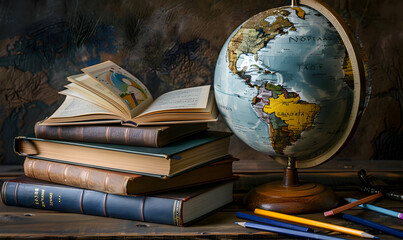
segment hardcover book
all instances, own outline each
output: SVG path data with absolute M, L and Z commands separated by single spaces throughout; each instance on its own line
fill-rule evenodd
M 52 126 L 40 125 L 41 122 L 37 122 L 34 129 L 36 138 L 49 139 L 67 141 L 77 141 L 86 142 L 105 143 L 140 146 L 151 147 L 161 147 L 190 135 L 207 129 L 207 123 L 201 123 L 183 124 L 160 126 L 129 127 L 118 125 L 85 125 L 63 126 Z
M 3 182 L 1 189 L 1 198 L 4 204 L 8 205 L 59 211 L 63 212 L 76 213 L 126 219 L 139 221 L 183 226 L 189 224 L 214 211 L 232 202 L 232 195 L 233 183 L 229 182 L 187 189 L 149 196 L 127 196 L 111 194 L 96 191 L 88 190 L 31 179 L 26 177 L 23 177 Z
M 203 122 L 216 121 L 218 113 L 214 98 L 214 94 L 210 91 L 210 85 L 175 90 L 164 94 L 154 100 L 149 91 L 137 78 L 111 61 L 107 61 L 81 70 L 85 73 L 67 77 L 71 83 L 67 85 L 65 90 L 59 93 L 66 95 L 64 102 L 52 115 L 41 123 L 43 125 L 65 125 L 113 123 L 117 122 L 126 125 L 138 126 L 139 125 L 163 125 L 198 122 Z
M 142 195 L 199 185 L 228 180 L 234 178 L 232 172 L 232 162 L 238 159 L 229 158 L 188 171 L 174 177 L 166 178 L 161 178 L 117 172 L 62 163 L 29 158 L 27 157 L 24 163 L 24 172 L 26 176 L 47 181 L 81 188 L 122 195 Z
M 22 156 L 45 160 L 110 170 L 144 175 L 163 176 L 172 176 L 196 167 L 216 161 L 228 156 L 228 150 L 231 133 L 225 132 L 209 131 L 205 131 L 160 148 L 94 143 L 61 141 L 20 136 L 15 138 L 14 147 L 15 152 Z

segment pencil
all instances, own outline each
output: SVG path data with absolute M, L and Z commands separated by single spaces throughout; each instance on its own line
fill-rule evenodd
M 400 238 L 403 238 L 403 231 L 402 231 L 385 226 L 359 217 L 348 214 L 343 214 L 342 216 L 344 219 L 352 221 L 362 225 L 370 227 L 381 231 L 388 234 L 393 235 Z
M 403 213 L 401 213 L 391 210 L 376 206 L 371 204 L 366 203 L 364 204 L 357 205 L 362 208 L 363 208 L 377 212 L 387 215 L 402 219 L 403 219 Z M 351 198 L 346 198 L 344 199 L 348 202 L 353 202 L 357 201 L 357 199 Z
M 244 219 L 261 223 L 268 224 L 274 226 L 291 229 L 293 230 L 307 232 L 313 232 L 313 229 L 311 228 L 306 227 L 293 224 L 275 220 L 265 218 L 252 215 L 239 212 L 237 212 L 236 215 L 237 218 L 241 218 Z
M 298 231 L 290 229 L 283 228 L 272 226 L 255 223 L 249 222 L 234 222 L 239 225 L 247 228 L 251 228 L 265 231 L 277 233 L 296 237 L 300 237 L 312 239 L 333 240 L 340 240 L 345 238 L 341 238 L 324 235 L 319 234 L 315 233 Z
M 372 200 L 382 197 L 382 192 L 379 192 L 377 193 L 364 198 L 358 200 L 347 204 L 339 207 L 332 210 L 330 210 L 324 213 L 324 216 L 330 216 L 352 208 L 361 204 L 366 203 Z
M 254 212 L 256 214 L 257 214 L 277 219 L 284 220 L 289 222 L 298 223 L 310 226 L 326 229 L 339 232 L 348 234 L 360 237 L 371 238 L 377 238 L 377 237 L 362 231 L 350 228 L 348 228 L 332 224 L 317 221 L 295 216 L 269 211 L 256 208 Z

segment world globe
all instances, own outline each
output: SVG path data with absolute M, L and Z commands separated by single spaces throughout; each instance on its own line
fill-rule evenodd
M 325 161 L 335 154 L 345 142 L 354 126 L 362 100 L 360 77 L 361 72 L 354 69 L 362 68 L 359 64 L 352 45 L 343 31 L 338 31 L 326 16 L 309 6 L 298 6 L 285 6 L 260 12 L 243 23 L 233 32 L 223 46 L 216 63 L 214 82 L 215 95 L 218 108 L 223 118 L 232 132 L 244 142 L 256 150 L 271 156 L 285 165 L 288 157 L 297 159 L 296 165 L 300 168 L 315 166 Z
M 321 184 L 300 182 L 297 173 L 297 168 L 306 168 L 316 166 L 326 161 L 336 154 L 351 136 L 364 105 L 364 69 L 357 46 L 351 33 L 340 17 L 328 7 L 315 0 L 300 0 L 300 5 L 285 6 L 260 12 L 243 23 L 233 32 L 223 46 L 217 60 L 214 79 L 214 87 L 217 106 L 223 118 L 233 133 L 251 147 L 271 157 L 286 166 L 282 180 L 261 185 L 251 190 L 245 195 L 244 202 L 247 209 L 253 210 L 257 208 L 293 214 L 315 212 L 329 210 L 338 204 L 339 198 L 330 188 Z

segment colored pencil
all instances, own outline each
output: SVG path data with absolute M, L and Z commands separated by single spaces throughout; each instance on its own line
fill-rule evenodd
M 256 208 L 254 212 L 256 214 L 277 219 L 284 220 L 290 222 L 302 224 L 315 227 L 326 229 L 339 232 L 348 234 L 360 237 L 371 238 L 377 238 L 377 237 L 362 231 L 350 228 L 348 228 L 332 224 L 317 221 L 304 218 L 285 214 L 260 209 Z
M 298 231 L 290 229 L 260 224 L 256 223 L 248 222 L 234 222 L 237 224 L 244 227 L 249 228 L 257 229 L 259 230 L 271 232 L 287 235 L 296 237 L 300 237 L 312 239 L 333 240 L 340 240 L 345 238 L 339 238 L 315 233 Z
M 391 210 L 373 205 L 371 204 L 366 203 L 364 204 L 357 205 L 362 208 L 363 208 L 377 212 L 387 215 L 402 219 L 403 219 L 403 213 L 401 213 Z M 353 202 L 357 201 L 357 199 L 351 198 L 346 198 L 344 199 L 348 202 Z
M 257 222 L 271 225 L 279 227 L 286 228 L 298 231 L 309 232 L 313 232 L 313 229 L 308 227 L 301 226 L 293 224 L 275 220 L 265 218 L 239 212 L 237 212 L 236 215 L 237 218 L 240 218 L 248 220 Z
M 364 198 L 358 200 L 339 207 L 332 210 L 330 210 L 324 213 L 324 216 L 331 216 L 335 214 L 339 213 L 352 208 L 359 205 L 376 199 L 382 197 L 382 192 L 380 192 L 375 194 L 374 194 Z
M 403 238 L 403 231 L 402 231 L 385 226 L 368 220 L 355 216 L 348 214 L 343 214 L 342 216 L 344 219 L 352 221 L 362 225 L 370 227 L 381 231 L 388 234 L 401 238 Z

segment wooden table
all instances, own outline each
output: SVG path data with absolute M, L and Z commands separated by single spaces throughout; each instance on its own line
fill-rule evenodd
M 293 239 L 289 237 L 272 233 L 243 228 L 233 223 L 240 220 L 234 216 L 237 211 L 251 213 L 242 208 L 241 199 L 247 189 L 256 184 L 281 177 L 279 172 L 259 175 L 240 174 L 240 178 L 235 184 L 234 203 L 230 206 L 188 227 L 180 227 L 101 217 L 77 214 L 63 213 L 41 210 L 7 206 L 0 202 L 0 238 L 70 238 L 89 239 L 95 238 L 99 239 L 114 238 L 137 239 Z M 349 173 L 319 173 L 308 172 L 300 174 L 300 178 L 310 181 L 315 180 L 330 186 L 342 197 L 362 198 L 369 195 L 357 190 L 355 174 Z M 322 213 L 298 215 L 299 216 L 340 225 L 365 231 L 384 239 L 399 239 L 392 236 L 384 234 L 376 230 L 347 221 L 338 217 L 324 217 Z M 398 229 L 403 230 L 403 220 L 361 209 L 353 209 L 345 212 Z M 402 180 L 403 171 L 396 171 L 391 173 L 379 172 L 378 176 L 387 176 L 388 181 L 403 190 Z M 384 198 L 376 202 L 377 205 L 403 212 L 403 202 Z M 315 228 L 315 232 L 350 239 L 361 239 L 357 237 Z

